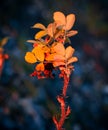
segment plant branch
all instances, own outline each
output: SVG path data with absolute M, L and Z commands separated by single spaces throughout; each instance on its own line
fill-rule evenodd
M 63 76 L 64 80 L 64 84 L 62 93 L 63 95 L 62 96 L 58 96 L 57 99 L 60 104 L 61 108 L 60 106 L 61 111 L 61 115 L 59 121 L 57 121 L 56 117 L 53 117 L 53 122 L 55 123 L 57 130 L 63 130 L 63 128 L 62 128 L 66 118 L 70 113 L 71 111 L 69 105 L 67 108 L 66 106 L 65 97 L 66 99 L 66 94 L 69 82 L 69 78 L 65 72 Z

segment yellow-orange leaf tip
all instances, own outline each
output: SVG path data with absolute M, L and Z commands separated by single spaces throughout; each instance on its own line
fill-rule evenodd
M 47 28 L 43 25 L 44 24 L 38 23 L 34 25 L 33 24 L 32 28 L 38 28 L 44 30 Z
M 46 35 L 47 35 L 47 31 L 46 30 L 44 31 L 40 31 L 35 35 L 35 39 L 40 39 Z

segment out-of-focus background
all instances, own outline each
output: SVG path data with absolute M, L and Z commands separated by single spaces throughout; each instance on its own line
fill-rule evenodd
M 60 94 L 62 90 L 63 80 L 58 78 L 56 75 L 54 79 L 47 79 L 39 80 L 35 77 L 28 76 L 33 72 L 35 66 L 29 64 L 25 62 L 24 57 L 25 53 L 31 49 L 32 45 L 26 42 L 29 39 L 33 39 L 36 29 L 31 29 L 31 26 L 39 22 L 47 26 L 52 21 L 52 16 L 55 11 L 62 11 L 66 15 L 72 13 L 76 14 L 76 21 L 73 28 L 74 30 L 78 30 L 79 33 L 75 36 L 71 38 L 72 45 L 76 50 L 75 55 L 79 58 L 78 62 L 74 64 L 75 70 L 70 78 L 70 82 L 67 94 L 68 96 L 67 101 L 67 105 L 70 105 L 72 112 L 67 120 L 66 119 L 65 126 L 66 130 L 108 130 L 108 41 L 108 14 L 107 10 L 108 0 L 0 0 L 0 40 L 6 36 L 10 37 L 9 38 L 8 42 L 4 47 L 5 53 L 9 54 L 10 59 L 5 61 L 3 70 L 2 74 L 0 78 L 0 130 L 55 130 L 55 127 L 52 121 L 52 116 L 57 114 L 59 118 L 60 108 L 59 104 L 56 100 L 56 96 Z

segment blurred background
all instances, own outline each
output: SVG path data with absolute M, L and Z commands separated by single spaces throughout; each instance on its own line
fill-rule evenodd
M 66 130 L 108 130 L 108 41 L 108 14 L 107 10 L 108 0 L 0 0 L 0 39 L 1 39 L 7 36 L 9 37 L 8 43 L 4 47 L 5 53 L 9 54 L 9 59 L 5 61 L 1 77 L 0 78 L 0 130 L 55 130 L 55 127 L 52 121 L 52 116 L 55 115 L 60 116 L 60 108 L 59 104 L 56 100 L 57 95 L 61 94 L 63 84 L 63 80 L 58 78 L 56 75 L 54 79 L 45 79 L 39 80 L 35 77 L 28 76 L 33 72 L 35 66 L 29 64 L 25 62 L 24 57 L 25 53 L 31 49 L 32 45 L 26 42 L 29 39 L 33 39 L 35 34 L 37 30 L 30 27 L 39 22 L 46 26 L 53 21 L 52 16 L 55 11 L 62 11 L 66 15 L 72 13 L 76 14 L 76 21 L 73 28 L 74 30 L 78 30 L 79 33 L 75 36 L 71 38 L 72 45 L 76 50 L 75 55 L 79 58 L 78 62 L 74 64 L 75 70 L 72 74 L 70 78 L 70 83 L 68 88 L 67 97 L 67 105 L 70 105 L 72 111 L 69 117 L 66 121 L 64 127 L 65 125 Z

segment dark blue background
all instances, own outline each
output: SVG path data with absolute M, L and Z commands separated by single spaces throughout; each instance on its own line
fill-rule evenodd
M 66 130 L 107 130 L 108 128 L 107 121 L 108 123 L 108 56 L 108 42 L 107 44 L 108 36 L 108 23 L 107 25 L 108 15 L 107 9 L 108 1 L 106 0 L 42 0 L 0 0 L 0 39 L 6 36 L 10 36 L 8 43 L 4 47 L 5 53 L 8 53 L 10 57 L 4 64 L 3 72 L 0 79 L 0 129 L 3 130 L 52 130 L 56 129 L 52 121 L 52 116 L 57 114 L 59 118 L 60 108 L 59 104 L 56 100 L 56 96 L 60 94 L 62 89 L 63 81 L 56 76 L 54 79 L 48 79 L 38 80 L 34 77 L 30 77 L 29 74 L 32 73 L 35 66 L 29 64 L 25 62 L 24 57 L 25 53 L 31 49 L 32 45 L 26 42 L 29 39 L 34 39 L 34 34 L 38 31 L 30 28 L 33 24 L 40 22 L 46 26 L 53 21 L 52 18 L 53 12 L 58 11 L 62 11 L 66 15 L 72 13 L 76 14 L 76 21 L 73 29 L 78 30 L 79 33 L 75 36 L 71 38 L 72 45 L 76 50 L 75 55 L 79 58 L 78 62 L 74 64 L 75 70 L 70 78 L 70 83 L 68 89 L 67 96 L 68 94 L 67 102 L 71 107 L 72 112 L 68 119 L 66 120 L 65 124 Z

